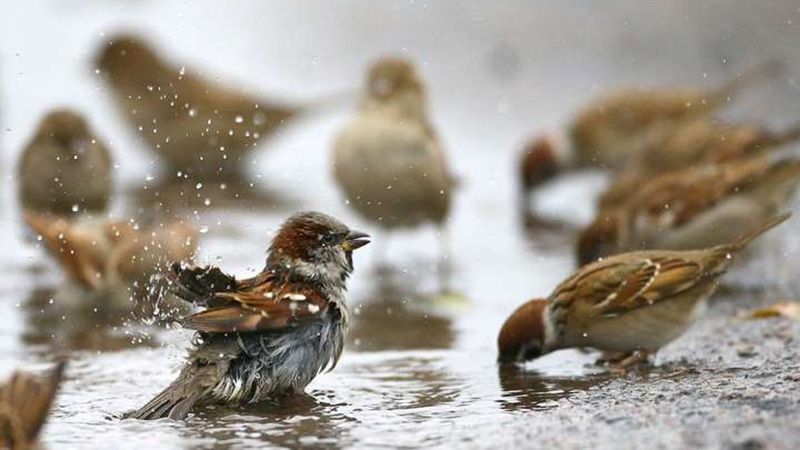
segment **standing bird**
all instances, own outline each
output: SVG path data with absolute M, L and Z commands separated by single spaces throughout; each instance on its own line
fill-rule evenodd
M 563 134 L 546 134 L 535 138 L 524 148 L 519 164 L 523 206 L 523 212 L 528 219 L 531 215 L 530 196 L 535 188 L 567 170 L 591 168 L 601 168 L 616 171 L 625 167 L 633 158 L 644 150 L 662 141 L 672 134 L 675 128 L 689 121 L 709 116 L 722 107 L 741 90 L 752 84 L 774 76 L 782 71 L 782 64 L 771 62 L 759 66 L 741 75 L 719 88 L 710 91 L 693 88 L 632 88 L 620 89 L 590 101 L 579 111 Z
M 42 119 L 34 136 L 24 149 L 18 168 L 19 190 L 20 203 L 24 210 L 40 213 L 60 215 L 72 215 L 83 212 L 102 212 L 106 210 L 112 193 L 112 160 L 109 150 L 92 132 L 84 119 L 77 112 L 63 109 L 51 111 Z
M 302 108 L 265 100 L 239 89 L 223 86 L 189 70 L 182 66 L 172 66 L 136 36 L 120 35 L 111 39 L 97 57 L 97 66 L 107 77 L 117 104 L 130 123 L 153 149 L 165 159 L 173 175 L 179 173 L 197 181 L 231 179 L 239 175 L 246 156 L 266 138 L 300 113 Z
M 765 155 L 744 160 L 736 160 L 723 164 L 707 164 L 658 176 L 648 181 L 642 181 L 626 202 L 614 207 L 601 209 L 596 218 L 579 236 L 577 250 L 579 265 L 587 264 L 599 258 L 627 251 L 655 249 L 668 250 L 685 250 L 709 247 L 729 242 L 785 208 L 800 184 L 800 160 L 782 158 L 777 155 Z
M 197 331 L 194 347 L 177 379 L 156 397 L 129 417 L 139 419 L 184 418 L 196 403 L 245 404 L 302 392 L 315 376 L 327 367 L 334 368 L 342 351 L 348 323 L 345 299 L 346 281 L 353 270 L 352 252 L 368 243 L 366 234 L 352 230 L 334 218 L 317 212 L 303 212 L 290 217 L 282 226 L 272 241 L 264 270 L 252 278 L 241 280 L 210 267 L 182 268 L 175 264 L 172 277 L 177 295 L 188 302 L 204 306 L 205 310 L 183 318 L 183 326 Z
M 532 300 L 524 304 L 509 317 L 502 327 L 498 337 L 499 361 L 504 363 L 531 360 L 558 349 L 582 347 L 589 347 L 622 354 L 621 367 L 631 364 L 656 351 L 681 335 L 703 311 L 707 300 L 717 288 L 719 277 L 725 273 L 739 252 L 751 241 L 766 231 L 788 219 L 791 214 L 786 214 L 769 221 L 731 243 L 701 250 L 679 251 L 644 251 L 621 254 L 581 267 L 576 273 L 558 286 L 549 298 Z
M 432 223 L 441 228 L 448 217 L 454 180 L 448 168 L 444 151 L 428 118 L 426 92 L 418 74 L 411 62 L 398 58 L 384 58 L 373 64 L 367 75 L 365 96 L 357 117 L 340 132 L 335 142 L 333 154 L 334 175 L 349 203 L 361 216 L 387 230 L 418 226 L 424 223 Z
M 0 448 L 11 450 L 24 450 L 35 448 L 38 439 L 38 435 L 46 420 L 63 377 L 65 362 L 57 365 L 48 376 L 42 377 L 19 371 L 15 372 L 10 380 L 4 385 L 0 385 Z

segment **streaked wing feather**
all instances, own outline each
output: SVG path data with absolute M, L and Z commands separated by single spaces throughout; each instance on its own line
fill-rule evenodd
M 596 267 L 578 274 L 559 286 L 551 298 L 551 310 L 560 311 L 564 315 L 579 309 L 584 312 L 590 312 L 589 316 L 616 316 L 663 301 L 692 287 L 702 279 L 703 267 L 695 262 L 678 258 L 655 258 L 632 262 L 617 262 L 613 261 L 601 261 Z M 571 304 L 573 308 L 566 308 L 567 304 Z

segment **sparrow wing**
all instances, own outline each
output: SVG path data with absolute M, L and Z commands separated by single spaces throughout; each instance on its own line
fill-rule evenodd
M 613 317 L 666 300 L 693 287 L 704 278 L 704 268 L 698 262 L 674 256 L 633 258 L 628 254 L 621 257 L 614 257 L 586 266 L 576 274 L 557 287 L 550 300 L 551 311 L 558 321 L 562 322 L 571 317 L 589 320 L 599 317 Z
M 272 279 L 250 290 L 233 292 L 223 292 L 215 294 L 214 303 L 218 305 L 184 318 L 182 324 L 187 328 L 210 333 L 244 332 L 282 329 L 300 323 L 313 320 L 325 312 L 329 301 L 318 292 L 310 289 L 283 283 L 276 279 Z
M 209 305 L 214 299 L 216 294 L 222 292 L 234 292 L 237 288 L 237 281 L 234 276 L 226 274 L 216 267 L 211 267 L 207 266 L 203 267 L 194 266 L 190 267 L 183 267 L 178 263 L 174 263 L 167 277 L 171 284 L 176 295 L 186 301 L 203 306 Z
M 666 227 L 679 226 L 688 222 L 731 195 L 751 188 L 769 169 L 769 161 L 759 158 L 746 161 L 735 161 L 727 164 L 703 166 L 687 171 L 672 172 L 661 176 L 646 184 L 644 188 L 632 198 L 630 206 L 631 216 L 638 219 L 645 219 L 650 222 Z

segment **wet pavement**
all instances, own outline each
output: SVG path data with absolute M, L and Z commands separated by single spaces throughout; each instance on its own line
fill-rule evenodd
M 513 166 L 520 143 L 537 130 L 556 124 L 592 93 L 615 84 L 680 82 L 712 85 L 769 53 L 796 56 L 796 4 L 789 2 L 766 11 L 745 2 L 723 9 L 717 1 L 692 9 L 689 1 L 642 12 L 640 21 L 629 21 L 624 6 L 544 6 L 544 1 L 497 7 L 490 2 L 472 7 L 408 4 L 378 7 L 354 1 L 331 10 L 321 2 L 315 8 L 251 2 L 227 9 L 194 3 L 73 0 L 18 2 L 2 32 L 2 207 L 0 211 L 0 265 L 0 378 L 19 366 L 39 368 L 60 357 L 70 357 L 67 379 L 42 438 L 49 448 L 262 448 L 266 446 L 321 448 L 428 447 L 687 448 L 788 449 L 800 446 L 800 324 L 787 319 L 741 320 L 743 312 L 784 298 L 800 298 L 798 217 L 766 237 L 754 258 L 729 274 L 706 315 L 688 333 L 658 354 L 654 366 L 619 377 L 593 365 L 597 353 L 559 352 L 518 368 L 496 366 L 495 336 L 505 317 L 527 298 L 546 295 L 574 269 L 572 244 L 576 225 L 589 221 L 593 197 L 606 179 L 602 173 L 577 174 L 554 183 L 537 197 L 539 209 L 565 226 L 527 231 L 517 217 Z M 261 268 L 267 244 L 283 218 L 300 209 L 320 209 L 374 235 L 374 242 L 355 256 L 356 271 L 349 286 L 353 325 L 344 356 L 334 371 L 319 376 L 307 389 L 308 396 L 250 408 L 206 408 L 183 423 L 122 421 L 119 415 L 140 406 L 174 378 L 192 334 L 112 310 L 68 286 L 36 240 L 24 233 L 13 195 L 15 160 L 42 111 L 63 103 L 82 109 L 110 144 L 118 163 L 114 215 L 152 220 L 163 214 L 189 216 L 201 227 L 199 260 L 245 277 Z M 168 52 L 229 80 L 278 96 L 300 99 L 358 85 L 366 62 L 384 53 L 405 51 L 418 61 L 431 90 L 432 114 L 461 182 L 448 228 L 449 295 L 441 295 L 437 266 L 439 238 L 433 228 L 387 235 L 359 220 L 348 208 L 332 181 L 327 157 L 332 137 L 351 114 L 347 107 L 310 117 L 265 144 L 254 157 L 248 179 L 235 186 L 174 187 L 154 156 L 114 112 L 102 82 L 87 65 L 94 48 L 117 27 L 144 30 Z M 733 105 L 728 114 L 736 119 L 760 118 L 773 126 L 785 125 L 800 117 L 800 92 L 792 76 Z M 274 29 L 301 20 L 283 39 L 274 39 Z M 64 68 L 55 84 L 53 67 Z M 677 24 L 672 33 L 657 24 Z

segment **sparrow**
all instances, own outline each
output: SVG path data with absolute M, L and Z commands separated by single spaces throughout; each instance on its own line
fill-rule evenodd
M 678 251 L 654 250 L 620 254 L 584 266 L 557 287 L 547 299 L 534 299 L 520 306 L 503 324 L 498 337 L 499 363 L 509 363 L 530 360 L 559 349 L 585 347 L 632 356 L 621 360 L 624 366 L 655 352 L 681 335 L 702 313 L 707 300 L 717 288 L 719 279 L 746 245 L 764 232 L 788 219 L 791 214 L 784 214 L 765 223 L 730 243 L 700 250 Z
M 578 264 L 586 264 L 602 257 L 626 251 L 654 249 L 671 250 L 685 250 L 709 247 L 727 242 L 757 225 L 765 218 L 774 216 L 791 200 L 800 182 L 800 160 L 782 158 L 777 155 L 765 155 L 744 160 L 736 160 L 721 164 L 707 164 L 661 175 L 640 184 L 627 202 L 617 207 L 601 209 L 596 218 L 579 236 L 577 250 Z
M 352 230 L 333 217 L 317 212 L 302 212 L 289 217 L 272 240 L 264 269 L 254 277 L 240 280 L 213 267 L 189 267 L 173 266 L 171 276 L 176 294 L 183 299 L 206 309 L 181 319 L 184 328 L 196 330 L 194 344 L 177 379 L 152 400 L 127 417 L 139 419 L 184 419 L 196 403 L 241 404 L 254 403 L 302 392 L 315 376 L 327 367 L 333 370 L 341 354 L 348 325 L 348 314 L 345 300 L 346 282 L 353 269 L 353 251 L 369 243 L 367 234 Z
M 51 256 L 55 259 L 71 281 L 86 291 L 109 293 L 127 292 L 131 287 L 147 288 L 150 277 L 164 271 L 169 262 L 190 260 L 196 252 L 199 232 L 195 226 L 180 220 L 173 220 L 150 227 L 145 227 L 131 221 L 89 218 L 81 220 L 71 220 L 27 213 L 23 216 L 30 229 L 40 237 Z
M 198 181 L 234 179 L 238 176 L 247 156 L 266 138 L 315 105 L 290 105 L 264 99 L 240 89 L 222 85 L 183 66 L 174 65 L 167 61 L 139 37 L 124 34 L 113 37 L 104 45 L 96 59 L 97 69 L 105 75 L 117 104 L 129 123 L 156 152 L 165 158 L 172 173 Z
M 342 129 L 335 141 L 333 152 L 334 177 L 347 199 L 349 205 L 365 219 L 387 230 L 417 226 L 428 222 L 442 228 L 448 216 L 455 181 L 448 168 L 444 150 L 436 133 L 428 118 L 427 97 L 423 83 L 411 62 L 401 58 L 389 57 L 377 61 L 370 68 L 366 78 L 365 95 L 356 118 Z
M 79 113 L 66 109 L 52 110 L 41 120 L 35 133 L 24 149 L 18 167 L 19 197 L 22 208 L 34 212 L 61 215 L 73 215 L 84 212 L 102 212 L 106 210 L 112 193 L 112 158 L 108 149 L 90 128 L 85 120 Z
M 628 196 L 638 191 L 638 187 L 660 174 L 705 164 L 716 164 L 743 158 L 752 157 L 778 149 L 800 138 L 800 126 L 795 126 L 781 132 L 768 131 L 760 127 L 743 124 L 726 124 L 703 118 L 678 127 L 664 141 L 655 143 L 642 151 L 632 159 L 628 166 L 615 176 L 613 182 L 599 198 L 599 208 L 605 208 L 623 203 Z
M 0 448 L 12 450 L 24 450 L 36 448 L 39 433 L 46 420 L 63 377 L 65 362 L 56 365 L 49 375 L 43 377 L 20 371 L 16 371 L 8 382 L 0 386 Z
M 578 112 L 565 130 L 542 134 L 525 145 L 519 160 L 522 210 L 526 218 L 532 215 L 530 198 L 535 188 L 567 170 L 591 168 L 601 168 L 616 171 L 623 169 L 636 155 L 669 137 L 675 129 L 687 122 L 709 116 L 725 105 L 740 91 L 752 84 L 773 77 L 782 71 L 782 64 L 769 62 L 744 73 L 720 87 L 709 91 L 690 87 L 644 88 L 622 88 L 591 100 Z

